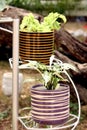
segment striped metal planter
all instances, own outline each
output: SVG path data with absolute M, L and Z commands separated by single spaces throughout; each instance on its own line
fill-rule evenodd
M 54 48 L 54 32 L 41 32 L 43 33 L 35 32 L 37 33 L 33 32 L 20 32 L 19 39 L 20 42 L 19 47 L 19 51 L 20 59 L 23 60 L 35 60 L 41 62 L 45 64 L 49 64 L 49 59 L 52 54 L 53 54 Z
M 38 123 L 48 125 L 54 125 L 58 124 L 59 125 L 64 123 L 68 120 L 69 116 L 69 103 L 70 93 L 69 86 L 62 84 L 61 85 L 60 89 L 56 90 L 46 90 L 43 86 L 43 85 L 38 84 L 40 85 L 36 85 L 31 88 L 31 103 L 32 109 L 31 114 L 32 112 L 32 118 Z

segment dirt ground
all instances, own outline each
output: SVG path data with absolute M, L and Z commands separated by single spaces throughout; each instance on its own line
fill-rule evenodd
M 7 96 L 3 93 L 2 88 L 2 84 L 3 74 L 7 72 L 12 72 L 12 71 L 9 65 L 8 61 L 0 61 L 0 130 L 12 130 L 12 96 Z M 20 115 L 20 110 L 25 107 L 29 107 L 30 105 L 30 91 L 29 91 L 31 86 L 35 84 L 35 82 L 32 82 L 28 84 L 26 83 L 24 84 L 20 94 L 19 95 L 19 113 Z M 81 117 L 80 122 L 77 127 L 76 130 L 87 130 L 87 105 L 82 105 L 81 108 Z M 38 73 L 37 73 L 33 71 L 29 71 L 29 72 L 25 70 L 24 70 L 19 71 L 23 74 L 24 79 L 26 78 L 24 77 L 30 76 L 31 78 L 31 79 L 35 77 L 36 79 L 39 76 Z M 21 124 L 19 122 L 18 125 L 18 130 L 25 130 Z

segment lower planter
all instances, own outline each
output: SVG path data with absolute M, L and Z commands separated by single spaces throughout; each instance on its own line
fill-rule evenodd
M 59 125 L 64 123 L 68 120 L 69 116 L 69 99 L 70 95 L 69 86 L 65 85 L 66 84 L 61 84 L 61 87 L 59 89 L 55 90 L 46 90 L 43 85 L 36 85 L 31 88 L 31 100 L 32 112 L 31 110 L 33 120 L 38 123 L 48 125 L 54 125 L 58 124 Z

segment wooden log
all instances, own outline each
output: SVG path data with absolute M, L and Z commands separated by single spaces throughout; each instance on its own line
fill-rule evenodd
M 75 82 L 75 85 L 79 94 L 80 99 L 81 103 L 85 105 L 86 103 L 87 105 L 87 89 L 81 86 L 81 84 L 76 84 Z M 77 100 L 75 92 L 72 86 L 71 85 L 70 91 L 73 98 L 73 100 L 77 101 L 75 100 Z
M 56 57 L 64 62 L 70 63 L 71 64 L 76 67 L 77 71 L 76 72 L 74 71 L 70 71 L 72 78 L 76 86 L 80 96 L 80 98 L 82 102 L 82 103 L 87 104 L 87 99 L 86 101 L 87 95 L 87 43 L 83 42 L 81 42 L 75 38 L 63 28 L 62 27 L 59 31 L 55 31 L 55 49 L 54 54 Z M 74 97 L 75 97 L 75 94 L 71 86 L 71 92 Z
M 80 96 L 80 98 L 82 102 L 82 103 L 87 104 L 87 99 L 86 101 L 87 95 L 87 63 L 82 63 L 84 64 L 71 60 L 73 59 L 68 58 L 67 56 L 60 52 L 56 50 L 55 49 L 54 54 L 56 57 L 57 58 L 63 61 L 64 62 L 71 64 L 75 67 L 76 67 L 76 70 L 78 71 L 72 71 L 70 70 L 69 72 L 71 76 L 73 81 L 74 81 L 75 84 L 77 89 Z M 71 94 L 75 97 L 76 96 L 74 91 L 72 87 L 71 88 Z
M 87 75 L 87 63 L 80 63 L 75 61 L 71 59 L 67 56 L 60 52 L 61 51 L 54 50 L 54 55 L 58 58 L 65 62 L 69 63 L 76 67 L 77 71 L 76 73 L 80 75 L 84 74 Z
M 58 31 L 55 31 L 55 44 L 57 51 L 59 48 L 61 52 L 74 60 L 79 62 L 82 63 L 86 63 L 87 61 L 87 43 L 83 42 L 81 42 L 74 37 L 72 35 L 62 28 Z

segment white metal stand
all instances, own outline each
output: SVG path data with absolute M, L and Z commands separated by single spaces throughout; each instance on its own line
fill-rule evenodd
M 59 130 L 67 128 L 71 128 L 71 130 L 74 130 L 78 124 L 79 123 L 81 110 L 80 103 L 79 95 L 76 88 L 71 79 L 70 79 L 75 91 L 77 96 L 78 106 L 78 114 L 77 116 L 72 114 L 70 114 L 70 118 L 67 122 L 67 123 L 61 126 L 57 125 L 59 126 L 55 125 L 57 126 L 49 126 L 49 128 L 38 128 L 38 124 L 35 125 L 34 123 L 32 127 L 29 126 L 28 128 L 23 120 L 29 118 L 27 119 L 31 118 L 30 122 L 31 121 L 33 122 L 32 118 L 30 117 L 19 117 L 18 114 L 18 81 L 19 65 L 19 20 L 17 19 L 6 18 L 2 18 L 2 20 L 0 17 L 0 23 L 5 22 L 13 22 L 13 32 L 7 29 L 1 28 L 0 29 L 4 31 L 6 31 L 10 33 L 13 33 L 13 60 L 11 59 L 12 61 L 9 62 L 13 64 L 13 67 L 11 64 L 11 66 L 13 69 L 13 88 L 12 101 L 13 105 L 12 103 L 13 107 L 12 116 L 12 130 L 18 130 L 18 120 L 20 121 L 22 125 L 27 129 L 25 130 Z
M 18 115 L 18 67 L 19 53 L 19 19 L 13 19 L 9 17 L 1 17 L 0 19 L 0 23 L 4 23 L 11 22 L 13 23 L 13 31 L 11 31 L 7 29 L 0 27 L 0 30 L 6 31 L 6 32 L 14 34 L 13 35 L 13 92 L 12 96 L 13 94 L 12 99 L 12 109 L 13 107 L 12 114 L 12 130 L 18 130 L 18 125 L 17 127 L 18 123 L 17 124 L 18 120 L 18 117 L 17 119 Z
M 71 128 L 71 130 L 74 130 L 78 124 L 80 119 L 81 109 L 81 107 L 79 95 L 75 85 L 71 78 L 66 71 L 64 72 L 70 81 L 73 87 L 73 88 L 75 91 L 77 98 L 78 108 L 77 115 L 71 114 L 71 112 L 68 120 L 65 124 L 61 125 L 54 125 L 56 126 L 52 125 L 54 126 L 50 125 L 46 126 L 46 128 L 39 128 L 39 125 L 41 124 L 36 123 L 32 118 L 31 114 L 30 113 L 31 109 L 29 108 L 25 109 L 27 108 L 23 108 L 22 112 L 23 111 L 24 113 L 25 110 L 29 110 L 28 113 L 27 111 L 25 116 L 18 116 L 18 120 L 19 120 L 26 130 L 62 130 L 67 128 Z M 12 69 L 13 67 L 13 59 L 11 58 L 10 57 L 9 62 Z M 19 69 L 25 69 L 23 67 L 19 66 Z M 20 61 L 18 62 L 22 64 L 22 61 Z M 27 69 L 31 69 L 29 66 Z
M 39 126 L 39 124 L 34 122 L 34 120 L 33 120 L 31 115 L 27 116 L 29 113 L 29 111 L 27 115 L 23 117 L 22 115 L 22 117 L 18 117 L 19 120 L 26 129 L 27 130 L 35 130 L 33 129 L 38 130 L 62 130 L 67 128 L 71 128 L 71 130 L 74 130 L 78 124 L 80 119 L 81 109 L 81 107 L 79 95 L 75 85 L 71 78 L 67 72 L 68 71 L 64 71 L 64 72 L 68 78 L 72 85 L 74 90 L 75 90 L 75 91 L 77 98 L 78 106 L 78 110 L 77 115 L 71 114 L 70 115 L 70 116 L 67 122 L 62 125 L 56 125 L 54 126 L 50 125 L 46 128 L 41 128 L 37 127 Z M 31 125 L 32 123 L 32 127 Z M 21 70 L 21 67 L 20 68 Z
M 13 130 L 17 130 L 18 128 L 17 124 L 18 125 L 17 121 L 18 123 L 18 118 L 17 120 L 18 114 L 18 82 L 19 84 L 18 80 L 19 82 L 18 77 L 19 72 L 18 69 L 19 64 L 18 66 L 19 62 L 19 20 L 18 19 L 14 19 L 13 22 L 13 102 L 12 100 L 13 106 L 13 113 L 12 120 L 13 122 L 12 127 L 13 125 Z
M 63 130 L 67 128 L 71 128 L 71 130 L 74 130 L 76 128 L 77 124 L 78 117 L 72 114 L 70 114 L 70 118 L 65 124 L 61 125 L 56 125 L 54 126 L 50 125 L 52 126 L 47 126 L 47 128 L 38 128 L 38 124 L 35 124 L 36 123 L 32 120 L 32 117 L 31 120 L 28 121 L 26 120 L 29 119 L 29 115 L 28 117 L 18 117 L 18 118 L 21 123 L 26 129 L 27 130 Z M 34 124 L 31 126 L 28 126 L 31 122 L 32 123 Z M 28 122 L 26 124 L 25 121 L 26 121 Z M 34 123 L 33 123 L 33 122 L 34 122 Z

